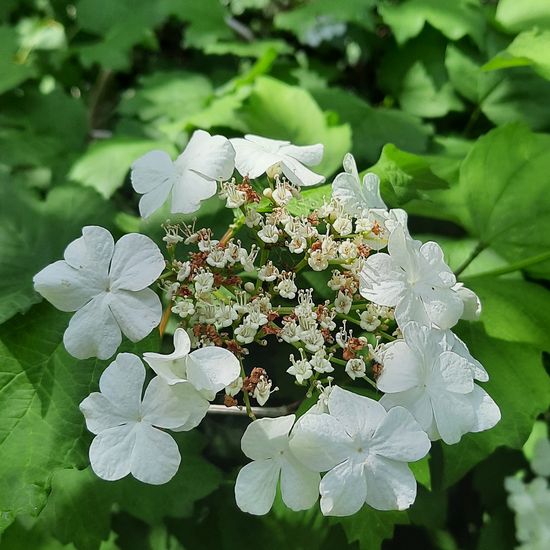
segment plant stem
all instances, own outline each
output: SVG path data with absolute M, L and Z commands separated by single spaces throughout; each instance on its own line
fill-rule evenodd
M 247 414 L 252 420 L 256 420 L 256 417 L 252 409 L 248 392 L 243 388 L 242 392 Z M 241 372 L 241 377 L 243 378 L 243 382 L 244 382 L 246 375 L 242 361 L 243 360 L 240 360 Z
M 492 270 L 478 274 L 476 274 L 476 277 L 498 276 L 514 272 L 537 264 L 550 259 L 550 251 L 534 256 L 528 258 L 503 267 Z
M 469 257 L 455 270 L 454 274 L 458 277 L 479 255 L 485 249 L 487 245 L 481 242 L 480 241 L 471 253 Z
M 235 234 L 245 223 L 245 216 L 241 215 L 239 218 L 235 219 L 234 223 L 231 224 L 225 233 L 220 241 L 220 245 L 225 246 L 228 242 Z
M 172 304 L 170 302 L 165 309 L 163 313 L 159 327 L 160 338 L 161 337 L 162 338 L 166 329 L 167 324 L 169 320 L 171 311 Z

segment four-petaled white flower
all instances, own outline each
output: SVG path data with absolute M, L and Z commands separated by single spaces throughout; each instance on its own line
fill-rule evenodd
M 395 317 L 400 327 L 409 321 L 416 321 L 429 326 L 434 325 L 441 329 L 448 329 L 455 325 L 463 314 L 464 304 L 460 296 L 453 288 L 456 283 L 456 278 L 446 263 L 440 246 L 434 242 L 421 243 L 408 237 L 402 225 L 397 225 L 390 236 L 388 244 L 388 254 L 381 252 L 368 257 L 360 276 L 360 292 L 362 296 L 376 304 L 395 308 Z
M 193 385 L 198 391 L 204 391 L 206 396 L 212 396 L 233 383 L 240 373 L 240 365 L 238 359 L 229 350 L 215 346 L 208 346 L 191 351 L 191 343 L 188 333 L 182 328 L 177 328 L 174 334 L 174 352 L 167 355 L 157 353 L 147 352 L 143 355 L 145 362 L 161 377 L 170 385 L 187 382 Z
M 321 162 L 324 148 L 322 144 L 303 146 L 296 146 L 287 141 L 275 140 L 249 134 L 242 138 L 234 138 L 230 140 L 235 150 L 235 165 L 240 174 L 254 179 L 260 176 L 274 166 L 292 183 L 297 186 L 309 186 L 324 182 L 326 178 L 315 173 L 304 166 L 315 166 Z
M 416 481 L 406 462 L 420 460 L 431 448 L 428 438 L 409 412 L 400 406 L 388 411 L 376 401 L 347 391 L 335 386 L 328 397 L 329 414 L 306 414 L 301 417 L 294 428 L 290 448 L 302 463 L 319 472 L 327 471 L 320 484 L 321 510 L 324 515 L 343 516 L 354 514 L 366 503 L 378 510 L 405 510 L 414 502 L 416 495 Z
M 483 389 L 474 383 L 474 379 L 488 380 L 487 372 L 476 362 L 471 362 L 468 351 L 464 352 L 459 341 L 449 337 L 450 333 L 423 326 L 415 322 L 409 322 L 403 329 L 404 340 L 397 340 L 386 345 L 382 358 L 383 364 L 382 372 L 377 381 L 378 388 L 385 393 L 380 402 L 387 410 L 398 405 L 407 408 L 432 440 L 441 439 L 448 444 L 457 443 L 465 433 L 484 431 L 494 426 L 500 419 L 500 410 L 494 401 Z
M 148 288 L 161 274 L 165 266 L 165 261 L 157 245 L 146 236 L 134 233 L 125 235 L 115 244 L 112 236 L 106 229 L 96 226 L 87 226 L 82 229 L 82 236 L 68 245 L 64 253 L 64 258 L 44 268 L 33 279 L 35 289 L 58 309 L 68 312 L 77 311 L 70 321 L 63 338 L 66 350 L 76 358 L 85 359 L 94 356 L 105 360 L 115 353 L 122 340 L 121 331 L 134 343 L 142 339 L 160 322 L 162 311 L 161 303 L 154 291 Z
M 318 473 L 310 470 L 296 459 L 289 446 L 289 434 L 295 420 L 295 414 L 276 418 L 265 418 L 252 422 L 247 428 L 242 438 L 241 445 L 244 454 L 254 461 L 241 468 L 237 478 L 235 488 L 236 503 L 241 510 L 256 515 L 263 515 L 269 512 L 273 504 L 279 479 L 282 499 L 288 507 L 296 511 L 312 508 L 318 497 L 318 490 L 320 477 Z
M 380 181 L 377 175 L 370 173 L 365 174 L 362 184 L 361 182 L 354 157 L 349 153 L 344 156 L 343 164 L 344 172 L 337 175 L 332 184 L 332 196 L 340 202 L 348 214 L 359 216 L 370 209 L 388 209 L 381 197 L 380 192 Z
M 212 136 L 206 131 L 196 130 L 184 150 L 174 162 L 166 152 L 158 150 L 151 151 L 138 159 L 132 164 L 131 181 L 135 191 L 143 195 L 139 204 L 140 213 L 144 218 L 149 216 L 163 205 L 171 192 L 171 213 L 192 213 L 199 209 L 201 201 L 213 196 L 217 190 L 217 182 L 228 179 L 233 174 L 235 159 L 235 152 L 228 139 L 219 135 Z
M 85 417 L 88 429 L 96 435 L 90 447 L 89 455 L 92 468 L 100 478 L 111 481 L 121 479 L 130 473 L 139 480 L 151 484 L 162 484 L 167 482 L 176 474 L 181 459 L 177 444 L 170 435 L 158 428 L 170 429 L 174 431 L 187 431 L 197 426 L 207 413 L 209 402 L 190 384 L 186 383 L 170 386 L 160 377 L 153 378 L 149 384 L 142 399 L 142 392 L 146 371 L 140 359 L 132 354 L 121 352 L 102 374 L 99 382 L 100 392 L 94 392 L 81 402 L 80 408 Z

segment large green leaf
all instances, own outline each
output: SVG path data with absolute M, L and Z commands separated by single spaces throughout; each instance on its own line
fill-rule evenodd
M 391 3 L 381 3 L 378 10 L 385 23 L 390 26 L 395 35 L 397 41 L 401 44 L 418 35 L 427 23 L 440 31 L 451 40 L 458 40 L 469 34 L 478 44 L 482 42 L 484 28 L 486 24 L 478 2 L 474 0 L 454 0 L 450 2 L 442 2 L 438 0 L 408 0 L 399 4 Z
M 0 94 L 16 86 L 24 81 L 28 78 L 34 75 L 34 68 L 27 58 L 24 62 L 15 58 L 18 48 L 17 34 L 14 28 L 6 26 L 0 26 Z
M 358 163 L 372 163 L 377 160 L 384 145 L 388 143 L 393 143 L 399 148 L 412 153 L 422 153 L 426 151 L 429 137 L 433 131 L 414 115 L 395 109 L 373 107 L 358 96 L 339 88 L 327 88 L 313 89 L 312 94 L 324 110 L 334 111 L 341 121 L 351 126 L 353 137 L 353 146 L 352 151 Z
M 492 72 L 483 71 L 484 58 L 472 56 L 455 46 L 448 45 L 445 62 L 453 86 L 461 95 L 474 103 L 478 108 L 473 111 L 470 125 L 474 123 L 481 112 L 493 123 L 499 125 L 520 120 L 525 120 L 533 130 L 549 128 L 550 123 L 550 105 L 546 102 L 541 102 L 539 97 L 547 97 L 550 93 L 550 83 L 542 79 L 528 67 L 517 66 L 506 71 Z M 496 45 L 495 49 L 499 52 L 502 48 Z
M 94 359 L 78 361 L 69 355 L 63 347 L 62 338 L 70 315 L 57 311 L 47 304 L 40 304 L 23 316 L 19 316 L 0 327 L 0 408 L 3 412 L 0 423 L 0 531 L 5 529 L 20 514 L 36 516 L 44 506 L 49 492 L 54 471 L 61 468 L 82 467 L 87 463 L 87 445 L 89 438 L 78 405 L 90 392 L 95 390 L 98 377 L 108 363 Z M 120 351 L 144 351 L 158 348 L 158 336 L 155 331 L 149 338 L 136 345 L 124 344 Z
M 168 141 L 158 141 L 141 138 L 125 137 L 114 137 L 110 139 L 94 142 L 72 167 L 68 177 L 82 184 L 93 188 L 106 198 L 110 197 L 123 183 L 132 163 L 138 158 L 151 150 L 158 149 L 168 152 L 171 156 L 175 157 L 176 153 L 175 147 Z
M 419 196 L 418 190 L 444 188 L 448 187 L 448 183 L 439 177 L 432 171 L 430 162 L 428 158 L 401 151 L 391 143 L 383 147 L 379 161 L 367 171 L 377 174 L 380 178 L 382 195 L 393 206 L 401 205 L 412 199 Z
M 498 338 L 511 342 L 530 344 L 540 349 L 550 352 L 550 337 L 548 331 L 550 324 L 550 292 L 542 286 L 519 279 L 498 279 L 481 277 L 465 279 L 465 284 L 477 293 L 482 303 L 482 313 L 480 319 L 484 324 L 487 334 L 494 338 Z
M 550 28 L 550 3 L 546 0 L 522 0 L 520 3 L 515 0 L 500 0 L 497 7 L 496 16 L 496 21 L 511 32 L 517 32 L 530 29 L 534 26 L 545 28 Z
M 548 80 L 550 80 L 550 30 L 542 31 L 535 29 L 520 33 L 504 51 L 495 57 L 483 66 L 483 70 L 493 70 L 527 65 L 533 67 L 535 71 Z
M 48 195 L 45 201 L 40 201 L 29 193 L 17 192 L 5 181 L 0 180 L 0 252 L 2 259 L 0 263 L 0 324 L 18 312 L 24 312 L 34 303 L 38 302 L 40 298 L 33 288 L 32 278 L 37 272 L 48 264 L 61 258 L 63 251 L 70 241 L 79 236 L 82 226 L 96 224 L 109 226 L 114 213 L 112 207 L 92 190 L 75 187 L 54 188 Z
M 529 344 L 506 341 L 489 337 L 480 327 L 479 323 L 469 323 L 460 327 L 459 334 L 467 344 L 472 354 L 484 365 L 490 376 L 489 382 L 481 384 L 499 406 L 502 414 L 502 420 L 493 428 L 484 432 L 465 435 L 457 445 L 443 445 L 443 463 L 442 482 L 444 486 L 450 486 L 463 476 L 469 469 L 489 455 L 498 447 L 503 446 L 520 449 L 528 438 L 536 417 L 550 407 L 550 380 L 542 364 L 540 350 Z
M 548 251 L 550 247 L 550 202 L 548 198 L 548 187 L 550 183 L 550 135 L 532 134 L 524 124 L 512 124 L 492 131 L 479 139 L 461 166 L 460 175 L 460 185 L 471 219 L 471 229 L 485 245 L 490 245 L 511 262 L 527 259 Z M 531 271 L 540 276 L 550 276 L 550 260 L 531 267 Z
M 249 132 L 276 139 L 286 139 L 297 145 L 304 145 L 322 143 L 325 147 L 323 162 L 312 169 L 326 176 L 330 176 L 341 165 L 344 155 L 351 149 L 351 132 L 348 125 L 330 125 L 322 111 L 311 95 L 301 88 L 289 85 L 269 77 L 261 77 L 257 78 L 251 94 L 242 107 L 240 115 L 247 126 Z
M 396 525 L 409 523 L 407 512 L 385 511 L 377 511 L 366 505 L 364 505 L 362 509 L 352 516 L 340 518 L 335 518 L 333 522 L 341 524 L 346 534 L 349 543 L 358 542 L 360 550 L 380 550 L 383 541 L 392 537 Z
M 220 472 L 200 455 L 203 444 L 199 433 L 196 431 L 177 435 L 182 458 L 182 462 L 177 474 L 166 484 L 158 486 L 144 484 L 131 477 L 114 482 L 108 482 L 98 479 L 89 468 L 83 470 L 69 469 L 56 471 L 52 479 L 52 489 L 45 507 L 39 517 L 39 521 L 61 541 L 65 543 L 74 542 L 77 548 L 84 550 L 95 550 L 109 535 L 111 527 L 111 512 L 113 508 L 123 510 L 151 525 L 160 524 L 164 518 L 179 518 L 191 516 L 195 502 L 212 492 L 219 486 L 221 479 Z M 91 515 L 87 513 L 91 510 L 95 512 Z

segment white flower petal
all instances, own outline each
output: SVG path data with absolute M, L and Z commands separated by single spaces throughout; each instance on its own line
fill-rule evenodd
M 344 390 L 338 386 L 334 386 L 330 394 L 328 401 L 328 407 L 331 415 L 343 424 L 347 432 L 352 436 L 360 434 L 366 439 L 370 438 L 380 423 L 386 417 L 386 412 L 383 406 L 378 402 L 372 399 Z
M 148 236 L 132 233 L 123 236 L 116 244 L 109 274 L 112 290 L 119 290 L 139 291 L 149 286 L 160 276 L 166 265 L 164 258 L 158 247 Z
M 484 382 L 489 381 L 489 376 L 487 372 L 480 362 L 471 355 L 465 343 L 455 334 L 448 330 L 445 333 L 450 350 L 465 358 L 468 362 L 473 370 L 475 379 Z
M 367 203 L 369 204 L 369 208 L 386 209 L 388 208 L 382 199 L 380 192 L 380 179 L 376 174 L 372 173 L 366 173 L 363 179 L 364 194 L 367 199 Z
M 281 469 L 281 491 L 282 499 L 289 508 L 295 511 L 306 510 L 312 507 L 319 497 L 319 489 L 320 477 L 318 473 L 307 468 L 302 464 L 288 451 L 284 456 Z
M 362 465 L 354 463 L 349 459 L 334 468 L 326 474 L 321 481 L 320 486 L 321 501 L 320 503 L 322 513 L 326 516 L 347 516 L 358 512 L 365 502 L 367 495 L 367 486 Z
M 216 135 L 212 136 L 207 132 L 203 130 L 196 130 L 193 134 L 185 150 L 176 161 L 176 165 L 195 172 L 210 180 L 226 180 L 230 178 L 234 170 L 235 164 L 235 151 L 229 140 L 220 135 Z
M 259 460 L 273 457 L 280 452 L 288 449 L 288 436 L 295 419 L 295 415 L 289 415 L 275 418 L 264 418 L 256 420 L 249 424 L 241 440 L 241 448 L 245 455 L 254 460 Z
M 432 404 L 437 428 L 443 441 L 448 444 L 453 444 L 458 443 L 463 435 L 471 430 L 476 421 L 471 400 L 468 395 L 464 395 L 447 392 L 442 392 L 432 396 Z
M 473 373 L 467 360 L 452 351 L 446 351 L 441 354 L 436 362 L 439 369 L 447 391 L 464 394 L 469 393 L 474 390 Z
M 477 432 L 484 431 L 493 427 L 501 420 L 501 413 L 499 408 L 492 398 L 488 395 L 486 391 L 477 385 L 474 385 L 474 388 L 469 397 L 473 407 L 475 418 L 473 426 L 470 429 L 471 432 Z
M 448 338 L 446 332 L 434 329 L 414 321 L 405 324 L 402 328 L 402 332 L 407 345 L 421 358 L 425 357 L 436 358 L 444 351 L 448 350 Z
M 419 261 L 418 254 L 420 247 L 420 243 L 410 238 L 405 229 L 401 225 L 397 225 L 391 233 L 388 243 L 388 251 L 393 261 L 403 269 L 407 274 L 419 273 Z
M 324 152 L 324 148 L 323 144 L 317 144 L 305 146 L 298 146 L 289 144 L 287 145 L 282 145 L 280 149 L 281 155 L 289 156 L 303 164 L 310 166 L 315 166 L 321 163 Z
M 191 341 L 185 329 L 181 328 L 177 328 L 174 333 L 174 352 L 166 355 L 152 352 L 147 352 L 143 354 L 144 361 L 160 376 L 169 384 L 173 384 L 187 380 L 187 357 L 191 348 Z
M 407 292 L 396 306 L 395 313 L 395 317 L 397 322 L 400 327 L 411 321 L 416 321 L 427 326 L 431 326 L 431 321 L 426 310 L 425 304 L 419 296 L 413 292 Z
M 280 470 L 280 466 L 272 459 L 269 458 L 264 460 L 255 461 L 246 465 L 240 470 L 236 480 L 235 489 L 235 495 L 237 506 L 243 511 L 255 515 L 263 515 L 268 513 L 274 502 Z
M 174 385 L 168 385 L 161 377 L 157 376 L 150 381 L 144 396 L 142 406 L 142 416 L 144 420 L 153 425 L 178 431 L 187 431 L 197 426 L 205 416 L 209 407 L 209 402 L 190 384 L 185 382 Z
M 138 159 L 133 163 L 130 177 L 132 185 L 135 191 L 140 194 L 149 193 L 168 184 L 173 186 L 173 180 L 176 174 L 176 170 L 173 161 L 166 152 L 158 150 L 154 150 L 147 153 Z
M 178 178 L 172 190 L 172 194 L 171 213 L 192 213 L 199 210 L 201 201 L 212 197 L 217 192 L 217 184 L 215 180 L 207 179 L 203 176 L 191 170 L 187 170 Z
M 74 268 L 79 269 L 87 267 L 92 269 L 99 277 L 106 277 L 108 272 L 114 249 L 114 241 L 112 236 L 107 229 L 97 226 L 85 226 L 82 230 L 82 236 L 69 244 L 65 250 L 64 255 L 66 262 Z
M 432 323 L 442 330 L 448 329 L 456 325 L 461 317 L 464 309 L 464 305 L 458 294 L 447 288 L 435 288 L 428 293 L 421 296 L 428 316 Z
M 75 311 L 81 308 L 95 296 L 107 289 L 107 278 L 100 278 L 92 269 L 76 269 L 69 265 L 62 259 L 47 266 L 33 277 L 34 289 L 38 292 L 59 310 L 67 312 Z
M 456 283 L 452 288 L 458 295 L 463 302 L 464 308 L 461 319 L 472 321 L 478 320 L 481 314 L 482 306 L 479 297 L 471 290 L 467 288 L 461 283 Z
M 105 370 L 102 374 L 99 381 L 99 387 L 101 392 L 111 403 L 115 407 L 126 417 L 126 420 L 137 420 L 140 414 L 141 399 L 145 377 L 145 369 L 142 362 L 136 355 L 129 353 L 119 353 L 116 358 Z
M 286 155 L 282 157 L 281 168 L 283 173 L 290 182 L 299 187 L 304 186 L 311 186 L 325 182 L 325 177 L 314 172 L 293 158 Z
M 230 384 L 240 375 L 240 364 L 237 358 L 229 350 L 215 346 L 207 346 L 193 351 L 189 356 L 187 364 L 187 376 L 190 383 L 194 385 L 197 390 L 205 390 L 216 393 Z
M 172 190 L 174 183 L 174 179 L 169 179 L 157 187 L 147 193 L 143 194 L 139 202 L 139 210 L 142 218 L 146 218 L 153 214 L 157 210 L 165 203 Z
M 122 478 L 129 474 L 131 469 L 131 459 L 136 437 L 135 430 L 135 423 L 131 423 L 105 430 L 96 436 L 92 442 L 89 452 L 90 463 L 93 470 L 96 475 L 101 478 L 110 481 L 114 481 Z
M 100 393 L 94 392 L 87 397 L 80 403 L 79 407 L 85 418 L 87 428 L 92 433 L 97 434 L 104 430 L 127 423 L 127 416 L 121 412 L 109 401 L 107 397 Z
M 235 150 L 235 166 L 242 177 L 247 176 L 252 179 L 257 178 L 263 174 L 272 166 L 280 161 L 280 156 L 271 151 L 266 150 L 256 143 L 253 143 L 247 135 L 247 139 L 239 138 L 234 138 L 230 140 Z
M 292 452 L 302 463 L 312 470 L 320 472 L 326 471 L 347 459 L 352 451 L 352 440 L 341 423 L 335 418 L 327 414 L 308 414 L 301 416 L 293 430 L 289 445 Z
M 177 444 L 169 434 L 153 427 L 143 422 L 138 424 L 135 429 L 135 442 L 131 457 L 131 473 L 138 480 L 149 484 L 158 485 L 166 483 L 176 474 L 181 461 L 181 457 Z
M 439 437 L 439 433 L 436 428 L 431 400 L 425 389 L 418 387 L 406 391 L 393 394 L 387 393 L 380 399 L 380 403 L 388 410 L 398 406 L 406 408 L 413 416 L 430 438 L 434 440 Z
M 423 372 L 422 360 L 404 341 L 398 340 L 389 344 L 384 351 L 383 364 L 382 372 L 377 381 L 377 386 L 381 391 L 394 393 L 404 391 L 412 388 L 421 383 Z
M 120 329 L 108 305 L 107 294 L 102 294 L 95 297 L 72 317 L 66 330 L 63 339 L 66 350 L 74 357 L 81 359 L 96 357 L 100 359 L 108 359 L 115 353 L 122 340 Z
M 390 459 L 406 462 L 419 460 L 427 454 L 431 445 L 428 437 L 414 418 L 409 411 L 402 407 L 394 407 L 389 410 L 387 414 L 378 427 L 372 439 L 369 447 L 372 452 Z
M 369 505 L 378 510 L 404 510 L 410 507 L 413 503 L 416 497 L 417 486 L 415 478 L 407 464 L 378 456 L 370 457 L 365 468 L 367 490 L 366 501 Z
M 379 305 L 383 305 L 392 307 L 399 303 L 403 296 L 405 291 L 405 286 L 403 278 L 403 273 L 388 254 L 382 253 L 378 253 L 368 257 L 360 276 L 360 292 L 363 297 Z
M 112 293 L 109 306 L 121 330 L 131 341 L 136 342 L 141 340 L 150 333 L 153 329 L 159 325 L 162 314 L 162 306 L 159 298 L 153 290 L 147 288 L 139 291 L 132 291 L 118 290 Z

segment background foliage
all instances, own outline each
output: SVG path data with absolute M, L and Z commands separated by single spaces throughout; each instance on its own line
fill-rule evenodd
M 512 517 L 504 501 L 503 478 L 527 466 L 521 450 L 537 417 L 548 420 L 550 293 L 550 123 L 550 3 L 546 0 L 402 0 L 77 0 L 3 0 L 0 5 L 0 526 L 2 549 L 114 549 L 295 548 L 379 548 L 506 549 L 515 546 Z M 91 360 L 76 363 L 63 349 L 61 338 L 69 317 L 40 301 L 32 289 L 32 274 L 59 257 L 84 224 L 102 224 L 116 233 L 139 230 L 158 240 L 166 211 L 145 224 L 137 216 L 137 198 L 130 189 L 127 173 L 132 160 L 154 147 L 176 154 L 196 127 L 230 136 L 250 132 L 303 144 L 323 142 L 327 152 L 320 170 L 328 178 L 338 171 L 344 153 L 351 149 L 361 167 L 370 167 L 381 177 L 385 202 L 408 209 L 414 235 L 442 242 L 451 266 L 460 270 L 468 258 L 475 257 L 462 273 L 463 280 L 480 295 L 485 309 L 479 322 L 460 326 L 458 331 L 491 374 L 487 389 L 502 409 L 502 422 L 492 431 L 466 436 L 458 446 L 434 445 L 430 459 L 414 466 L 420 484 L 418 500 L 409 512 L 377 512 L 366 507 L 354 517 L 328 520 L 316 510 L 292 514 L 279 503 L 267 517 L 253 519 L 236 510 L 231 483 L 244 459 L 238 445 L 246 420 L 210 416 L 198 433 L 182 434 L 179 441 L 183 457 L 181 472 L 166 487 L 143 486 L 131 479 L 106 484 L 86 469 L 89 438 L 77 405 L 93 389 L 106 362 Z M 221 233 L 228 214 L 215 199 L 203 204 L 200 223 Z M 290 402 L 296 391 L 277 375 L 277 358 L 268 371 L 282 389 L 273 401 Z M 159 349 L 156 335 L 129 350 Z M 306 191 L 307 204 L 315 204 L 326 190 Z

